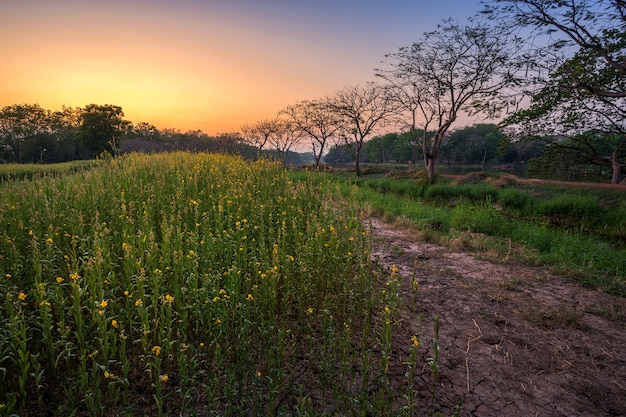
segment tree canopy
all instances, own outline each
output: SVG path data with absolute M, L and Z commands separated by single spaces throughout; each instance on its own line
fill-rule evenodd
M 626 160 L 626 2 L 619 0 L 494 0 L 487 2 L 484 12 L 505 26 L 526 27 L 532 32 L 526 44 L 530 45 L 525 64 L 528 72 L 534 76 L 526 78 L 526 90 L 532 99 L 528 107 L 509 116 L 502 124 L 509 127 L 509 134 L 521 139 L 540 140 L 549 144 L 553 156 L 557 150 L 573 159 L 603 165 L 612 170 L 611 183 L 619 182 Z M 602 138 L 612 145 L 610 149 L 602 145 Z

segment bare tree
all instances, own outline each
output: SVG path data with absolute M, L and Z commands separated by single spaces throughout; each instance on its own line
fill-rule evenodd
M 276 128 L 275 121 L 267 119 L 251 125 L 247 124 L 241 127 L 242 138 L 244 142 L 258 149 L 259 158 L 263 149 Z
M 316 168 L 319 168 L 321 159 L 325 149 L 337 135 L 341 127 L 341 121 L 331 109 L 327 101 L 321 100 L 314 100 L 310 101 L 301 101 L 284 109 L 279 113 L 285 116 L 293 123 L 294 127 L 302 133 L 303 137 L 309 137 L 315 160 Z
M 354 150 L 355 169 L 357 177 L 361 175 L 360 164 L 360 153 L 364 142 L 368 136 L 375 132 L 377 128 L 383 127 L 389 119 L 397 110 L 396 103 L 389 93 L 389 89 L 384 86 L 374 83 L 369 83 L 364 87 L 358 86 L 346 87 L 339 91 L 332 97 L 328 99 L 329 107 L 332 111 L 341 120 L 342 136 L 348 145 L 352 145 Z
M 449 19 L 432 32 L 425 33 L 422 39 L 409 47 L 401 47 L 397 53 L 388 55 L 391 68 L 377 71 L 377 75 L 386 80 L 393 91 L 395 99 L 409 119 L 409 126 L 423 152 L 428 179 L 431 184 L 435 181 L 435 162 L 447 132 L 462 112 L 471 115 L 482 113 L 488 117 L 497 115 L 510 104 L 512 99 L 501 94 L 503 90 L 516 82 L 516 66 L 509 65 L 511 57 L 516 55 L 516 37 L 509 36 L 507 31 L 496 31 L 479 22 L 462 26 Z M 417 134 L 418 127 L 423 133 L 420 138 Z M 434 131 L 434 136 L 428 133 Z
M 278 118 L 270 122 L 273 126 L 272 132 L 268 138 L 268 143 L 274 147 L 278 157 L 282 162 L 284 166 L 286 166 L 289 153 L 300 141 L 302 137 L 301 132 L 294 123 L 289 120 Z

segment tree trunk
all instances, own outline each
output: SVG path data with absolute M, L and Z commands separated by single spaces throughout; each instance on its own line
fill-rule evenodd
M 357 157 L 355 160 L 355 172 L 357 177 L 360 177 L 361 175 L 360 162 L 359 164 L 358 151 L 357 153 Z
M 612 175 L 611 184 L 617 184 L 619 180 L 621 174 L 622 166 L 619 161 L 619 155 L 621 152 L 622 147 L 626 146 L 626 136 L 625 134 L 621 141 L 613 152 L 611 157 Z
M 425 163 L 426 167 L 427 176 L 429 184 L 434 184 L 435 180 L 435 159 L 434 157 L 425 155 L 424 158 Z
M 614 154 L 611 160 L 612 170 L 612 175 L 611 184 L 617 184 L 622 170 L 622 166 L 617 159 L 615 154 Z
M 485 166 L 487 155 L 488 150 L 486 147 L 484 153 L 481 166 L 481 170 L 483 171 L 485 170 Z
M 315 154 L 315 168 L 318 169 L 320 168 L 320 163 L 322 154 L 320 152 L 319 154 Z

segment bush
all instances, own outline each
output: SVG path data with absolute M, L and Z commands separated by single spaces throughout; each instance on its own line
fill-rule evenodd
M 538 214 L 550 217 L 553 223 L 560 224 L 568 224 L 573 222 L 580 223 L 581 226 L 596 224 L 604 215 L 604 209 L 598 203 L 597 199 L 592 197 L 572 196 L 564 196 L 559 198 L 551 200 L 543 201 L 537 207 Z
M 493 187 L 483 184 L 465 184 L 456 186 L 449 184 L 435 184 L 426 189 L 423 197 L 427 200 L 432 200 L 447 201 L 464 199 L 473 202 L 481 203 L 490 199 L 495 199 L 498 195 L 498 190 Z
M 498 196 L 498 200 L 503 208 L 520 213 L 520 214 L 526 212 L 529 206 L 534 203 L 536 199 L 528 193 L 514 189 L 510 188 L 500 191 Z

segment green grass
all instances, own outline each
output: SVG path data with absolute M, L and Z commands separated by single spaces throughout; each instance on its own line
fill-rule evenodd
M 217 155 L 176 153 L 164 155 L 131 155 L 104 162 L 92 169 L 2 182 L 0 190 L 0 415 L 234 415 L 324 415 L 328 410 L 345 415 L 383 415 L 406 404 L 405 392 L 392 389 L 387 364 L 391 361 L 406 362 L 391 346 L 397 311 L 398 273 L 370 269 L 370 235 L 363 229 L 358 190 L 353 188 L 348 199 L 324 177 L 303 173 L 294 181 L 282 167 L 268 161 L 246 162 L 241 159 Z M 412 368 L 419 369 L 413 352 Z
M 82 161 L 76 161 L 53 164 L 0 164 L 0 184 L 7 181 L 18 180 L 29 180 L 37 177 L 48 176 L 55 176 L 87 170 L 97 166 L 102 161 L 87 160 Z
M 503 257 L 510 256 L 512 245 L 517 249 L 514 255 L 528 263 L 549 265 L 555 271 L 578 281 L 587 286 L 621 296 L 626 296 L 626 198 L 618 191 L 614 192 L 541 187 L 536 189 L 530 186 L 498 188 L 481 182 L 456 185 L 443 182 L 430 186 L 419 196 L 402 191 L 422 184 L 411 185 L 412 180 L 398 180 L 401 184 L 394 186 L 386 185 L 394 179 L 359 180 L 361 195 L 374 211 L 383 216 L 409 219 L 426 237 L 439 243 L 451 242 L 463 232 L 479 233 L 488 237 L 488 248 L 483 239 L 476 243 L 478 250 L 496 250 Z

